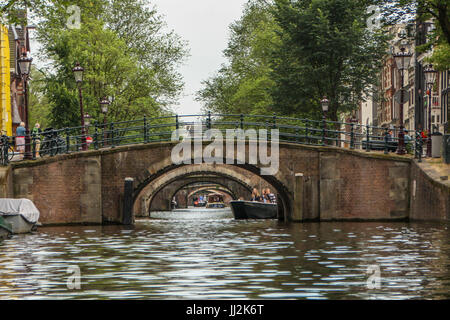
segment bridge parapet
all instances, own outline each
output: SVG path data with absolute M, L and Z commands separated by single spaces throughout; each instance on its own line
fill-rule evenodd
M 158 189 L 182 177 L 185 173 L 194 174 L 204 171 L 238 181 L 250 187 L 256 186 L 254 177 L 264 179 L 282 198 L 282 204 L 285 209 L 284 216 L 286 220 L 295 220 L 296 216 L 292 215 L 295 204 L 296 173 L 303 173 L 304 177 L 302 213 L 302 220 L 395 220 L 408 218 L 410 213 L 411 187 L 411 157 L 324 146 L 303 145 L 290 143 L 280 143 L 280 171 L 274 176 L 259 176 L 259 165 L 220 165 L 212 164 L 194 165 L 174 165 L 169 161 L 174 143 L 168 142 L 122 146 L 110 149 L 103 149 L 53 156 L 34 161 L 12 162 L 1 184 L 5 194 L 18 198 L 23 197 L 33 200 L 42 213 L 41 219 L 43 224 L 89 223 L 119 223 L 123 220 L 121 214 L 124 179 L 129 176 L 135 179 L 135 202 L 146 187 Z
M 225 137 L 229 137 L 228 133 L 239 136 L 242 132 L 247 133 L 253 130 L 266 130 L 269 141 L 274 134 L 273 130 L 277 131 L 279 142 L 307 145 L 328 146 L 351 149 L 360 149 L 368 152 L 374 150 L 386 153 L 396 150 L 399 143 L 399 136 L 400 128 L 391 128 L 363 125 L 352 123 L 285 117 L 273 115 L 213 114 L 209 113 L 196 115 L 175 115 L 107 123 L 95 123 L 89 126 L 45 130 L 42 135 L 30 136 L 26 141 L 31 141 L 24 150 L 31 150 L 23 156 L 14 152 L 19 146 L 15 144 L 15 137 L 2 136 L 0 140 L 0 164 L 7 165 L 10 161 L 35 160 L 41 157 L 52 157 L 59 154 L 69 154 L 83 152 L 87 150 L 112 149 L 120 146 L 170 141 L 189 136 L 193 141 L 202 140 L 210 140 L 205 130 L 214 130 Z M 410 141 L 406 145 L 406 149 L 417 157 L 421 157 L 423 141 L 419 132 L 415 132 Z M 40 150 L 36 147 L 39 142 Z

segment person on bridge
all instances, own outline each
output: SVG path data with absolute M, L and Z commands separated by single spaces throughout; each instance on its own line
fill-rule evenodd
M 19 126 L 16 130 L 16 150 L 19 151 L 22 156 L 23 156 L 25 149 L 25 133 L 26 135 L 25 123 L 23 122 L 21 122 Z
M 34 128 L 32 130 L 32 135 L 34 139 L 35 145 L 36 158 L 37 157 L 39 157 L 40 146 L 41 142 L 41 137 L 42 131 L 39 123 L 36 123 Z

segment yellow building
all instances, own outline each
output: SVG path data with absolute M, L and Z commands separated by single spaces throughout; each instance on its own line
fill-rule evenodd
M 0 24 L 0 109 L 1 117 L 0 130 L 1 134 L 12 135 L 12 127 L 11 104 L 11 98 L 10 75 L 10 50 L 8 34 L 8 28 Z

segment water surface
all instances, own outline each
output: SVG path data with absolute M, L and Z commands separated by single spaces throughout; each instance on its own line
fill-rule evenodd
M 266 221 L 258 220 L 240 221 L 203 216 L 199 219 L 146 220 L 138 221 L 134 227 L 113 226 L 93 227 L 51 227 L 41 228 L 33 234 L 17 235 L 0 243 L 0 299 L 220 299 L 450 299 L 450 236 L 448 224 L 420 223 L 323 223 L 288 224 L 272 220 Z M 70 275 L 67 271 L 70 266 L 78 266 L 81 273 L 81 290 L 69 290 L 66 283 Z M 369 265 L 380 270 L 380 288 L 369 289 L 367 283 L 370 276 L 367 272 Z

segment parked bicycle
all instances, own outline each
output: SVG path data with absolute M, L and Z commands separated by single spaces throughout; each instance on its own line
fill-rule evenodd
M 5 135 L 1 135 L 0 138 L 0 162 L 2 165 L 6 165 L 13 159 L 14 155 L 14 149 L 13 145 L 9 142 L 9 137 Z
M 41 143 L 41 146 L 39 154 L 40 157 L 43 157 L 47 155 L 54 155 L 64 153 L 66 150 L 66 143 L 65 139 L 60 136 L 57 131 L 53 130 L 53 128 L 47 128 L 42 134 L 44 138 Z

